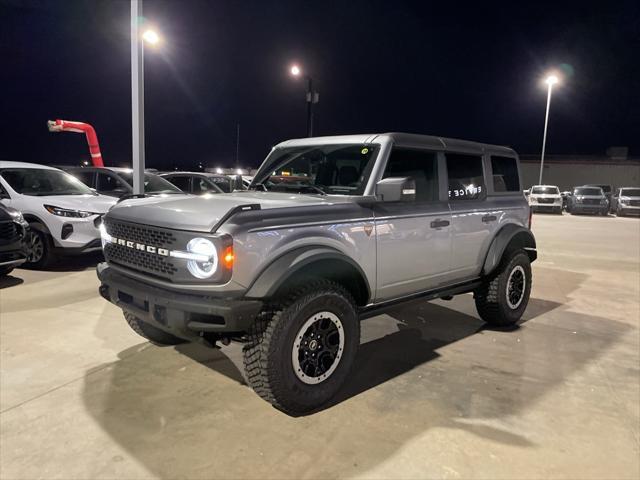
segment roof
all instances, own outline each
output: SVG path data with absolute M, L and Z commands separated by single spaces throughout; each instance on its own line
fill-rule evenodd
M 179 175 L 201 175 L 209 177 L 214 177 L 227 178 L 227 176 L 223 174 L 219 174 L 210 172 L 201 172 L 181 171 L 173 171 L 169 172 L 164 172 L 158 175 L 165 177 L 164 176 L 174 175 L 178 174 Z
M 303 146 L 308 145 L 319 145 L 331 143 L 336 144 L 347 144 L 354 143 L 358 144 L 375 143 L 376 140 L 385 139 L 391 140 L 395 144 L 408 147 L 415 147 L 450 150 L 460 151 L 462 153 L 470 151 L 483 151 L 488 150 L 499 153 L 512 154 L 516 153 L 509 147 L 482 143 L 465 140 L 442 137 L 408 133 L 396 132 L 389 132 L 387 133 L 377 133 L 319 137 L 303 138 L 288 140 L 277 145 L 276 147 Z
M 0 161 L 0 168 L 23 168 L 40 169 L 55 170 L 59 170 L 59 169 L 52 167 L 44 165 L 32 163 L 22 162 L 4 161 Z

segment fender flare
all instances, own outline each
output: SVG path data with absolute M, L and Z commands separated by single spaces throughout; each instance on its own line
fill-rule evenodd
M 339 261 L 343 263 L 345 267 L 354 269 L 362 280 L 366 291 L 367 303 L 371 296 L 371 289 L 367 278 L 363 270 L 353 259 L 333 248 L 324 246 L 308 246 L 298 248 L 281 255 L 258 274 L 244 295 L 249 298 L 271 298 L 287 280 L 302 272 L 304 268 L 315 262 Z
M 535 238 L 529 229 L 515 224 L 507 224 L 496 234 L 490 246 L 486 256 L 482 271 L 482 275 L 489 275 L 498 267 L 506 250 L 509 245 L 514 244 L 518 248 L 523 248 L 529 256 L 531 262 L 535 261 L 537 257 L 536 244 Z
M 43 221 L 37 216 L 33 214 L 24 214 L 25 221 L 27 221 L 31 229 L 39 231 L 46 234 L 51 235 L 51 233 L 48 227 L 44 221 Z

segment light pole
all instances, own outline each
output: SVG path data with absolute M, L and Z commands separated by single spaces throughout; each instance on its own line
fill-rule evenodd
M 548 86 L 548 91 L 546 108 L 544 129 L 543 138 L 541 157 L 541 163 L 540 167 L 539 180 L 538 184 L 541 185 L 542 183 L 545 150 L 546 146 L 546 140 L 551 97 L 553 86 L 559 82 L 559 78 L 555 75 L 551 74 L 546 77 L 545 82 Z
M 158 44 L 160 38 L 155 31 L 148 29 L 141 34 L 140 29 L 142 17 L 142 0 L 131 0 L 131 63 L 132 119 L 132 155 L 133 177 L 133 194 L 144 194 L 145 147 L 144 128 L 144 51 L 143 40 L 152 45 Z
M 313 137 L 313 105 L 319 102 L 319 94 L 313 90 L 313 81 L 311 76 L 305 74 L 304 77 L 307 81 L 307 90 L 306 94 L 307 110 L 307 137 Z M 298 77 L 302 75 L 302 71 L 300 67 L 296 65 L 293 65 L 290 70 L 291 76 Z

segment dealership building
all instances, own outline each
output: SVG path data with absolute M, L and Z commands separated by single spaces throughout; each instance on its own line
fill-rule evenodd
M 608 184 L 615 187 L 640 186 L 640 157 L 630 157 L 626 147 L 611 147 L 602 155 L 545 155 L 543 178 L 543 184 L 557 185 L 561 190 L 567 190 L 575 186 L 587 184 Z M 540 168 L 540 155 L 520 155 L 521 164 L 523 188 L 528 188 L 538 183 Z

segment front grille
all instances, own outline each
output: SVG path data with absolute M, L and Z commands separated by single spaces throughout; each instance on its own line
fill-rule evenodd
M 9 240 L 16 240 L 19 238 L 20 234 L 17 224 L 12 221 L 2 221 L 0 224 L 0 240 L 6 241 Z
M 600 199 L 583 199 L 583 204 L 588 205 L 599 205 L 600 203 Z
M 542 204 L 552 204 L 554 203 L 554 199 L 552 198 L 538 198 L 538 202 Z
M 104 254 L 107 261 L 130 268 L 166 278 L 170 278 L 178 270 L 170 257 L 160 255 L 114 243 L 107 243 L 104 249 Z M 173 232 L 153 227 L 137 225 L 106 219 L 105 224 L 106 230 L 112 237 L 161 249 L 171 250 L 176 241 Z
M 640 200 L 631 200 L 628 202 L 630 206 L 640 206 Z

